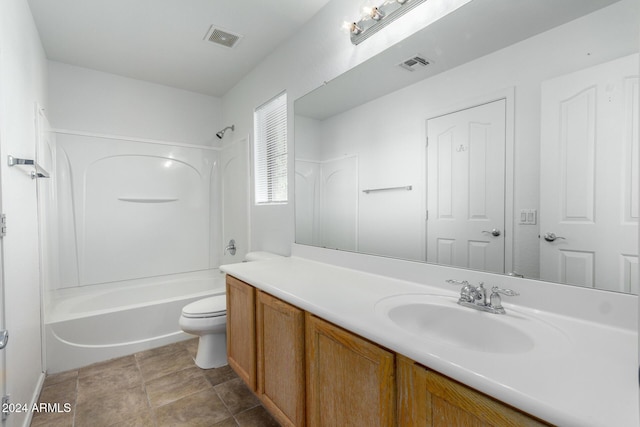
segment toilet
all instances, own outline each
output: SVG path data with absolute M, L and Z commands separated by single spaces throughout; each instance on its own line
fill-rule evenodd
M 199 336 L 198 350 L 195 360 L 196 365 L 203 369 L 209 369 L 219 367 L 227 364 L 226 338 L 226 295 L 222 294 L 198 300 L 183 307 L 179 322 L 181 329 L 186 333 Z M 256 261 L 275 258 L 280 256 L 266 252 L 250 252 L 245 257 L 246 262 Z
M 183 307 L 179 322 L 181 329 L 186 333 L 199 336 L 199 340 L 197 354 L 195 360 L 196 365 L 203 369 L 207 369 L 219 367 L 227 364 L 226 349 L 226 295 L 222 294 L 202 299 L 189 304 Z

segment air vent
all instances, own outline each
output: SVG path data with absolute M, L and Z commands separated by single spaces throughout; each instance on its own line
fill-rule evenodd
M 420 55 L 415 55 L 397 65 L 409 71 L 415 71 L 416 69 L 425 67 L 430 64 L 429 60 Z
M 211 26 L 204 39 L 205 40 L 227 48 L 233 48 L 243 36 L 235 34 L 219 28 L 214 26 Z

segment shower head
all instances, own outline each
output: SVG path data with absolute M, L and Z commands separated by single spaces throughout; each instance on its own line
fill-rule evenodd
M 226 127 L 222 130 L 217 133 L 216 132 L 216 136 L 220 139 L 222 139 L 226 131 L 230 129 L 232 131 L 234 131 L 235 125 L 231 125 Z

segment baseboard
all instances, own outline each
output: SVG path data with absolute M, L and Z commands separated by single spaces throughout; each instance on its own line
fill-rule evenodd
M 33 394 L 31 400 L 29 408 L 33 408 L 38 402 L 38 400 L 43 387 L 46 376 L 46 372 L 41 372 Z M 28 411 L 24 420 L 23 427 L 29 427 L 31 423 L 33 416 L 33 411 Z

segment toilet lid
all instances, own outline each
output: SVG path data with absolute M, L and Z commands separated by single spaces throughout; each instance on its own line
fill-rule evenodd
M 226 315 L 226 295 L 218 295 L 216 296 L 207 298 L 196 301 L 185 306 L 182 310 L 182 316 L 193 318 L 210 317 L 216 317 Z

